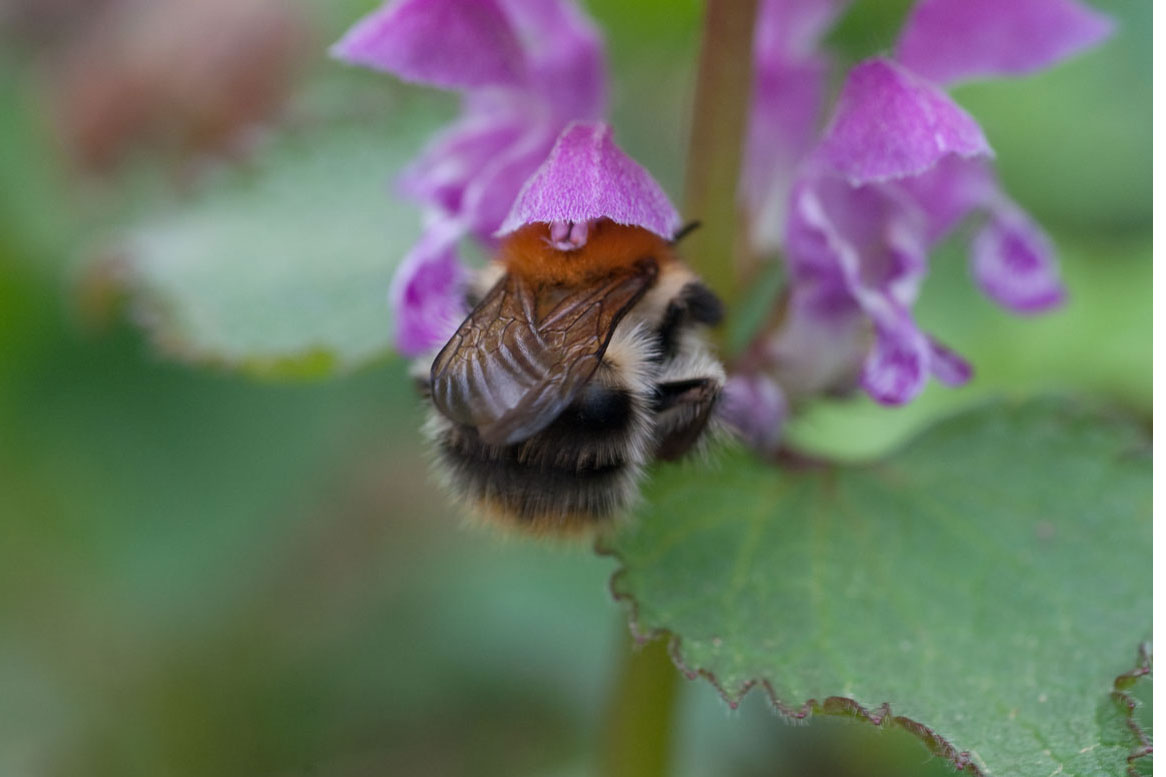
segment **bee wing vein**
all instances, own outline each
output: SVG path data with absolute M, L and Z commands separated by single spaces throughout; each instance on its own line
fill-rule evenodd
M 537 320 L 538 295 L 548 290 L 535 288 L 518 276 L 506 275 L 494 286 L 438 355 L 431 370 L 432 399 L 439 410 L 454 421 L 476 427 L 483 440 L 491 444 L 511 444 L 531 437 L 552 422 L 596 372 L 617 324 L 654 282 L 657 272 L 655 263 L 642 262 L 599 286 L 568 290 L 541 321 Z

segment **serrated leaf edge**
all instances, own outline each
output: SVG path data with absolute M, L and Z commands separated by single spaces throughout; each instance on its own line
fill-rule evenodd
M 1152 740 L 1135 719 L 1134 714 L 1139 703 L 1128 691 L 1144 677 L 1152 676 L 1152 647 L 1148 641 L 1139 646 L 1137 667 L 1120 675 L 1115 679 L 1111 696 L 1124 711 L 1127 726 L 1135 738 L 1136 744 L 1127 758 L 1127 774 L 1131 777 L 1143 777 L 1137 767 L 1137 762 L 1150 756 L 1153 752 Z
M 689 680 L 703 678 L 711 684 L 731 709 L 736 709 L 745 695 L 755 686 L 761 688 L 775 711 L 790 720 L 803 720 L 815 714 L 848 717 L 885 729 L 897 726 L 918 738 L 931 753 L 948 761 L 958 770 L 977 777 L 989 777 L 975 761 L 976 755 L 971 751 L 960 751 L 954 745 L 928 726 L 907 717 L 894 715 L 888 702 L 871 711 L 852 698 L 831 695 L 823 700 L 809 699 L 797 707 L 784 703 L 767 680 L 749 680 L 734 691 L 727 689 L 715 674 L 707 669 L 690 667 L 683 657 L 680 637 L 663 629 L 642 629 L 639 624 L 638 606 L 633 596 L 621 590 L 618 584 L 625 572 L 621 568 L 613 574 L 609 582 L 610 591 L 614 599 L 629 608 L 629 627 L 635 643 L 642 645 L 657 639 L 668 639 L 668 654 L 676 666 Z M 597 544 L 596 551 L 601 554 L 619 558 L 608 548 Z
M 785 718 L 797 721 L 804 720 L 816 714 L 852 718 L 884 729 L 899 727 L 919 739 L 932 754 L 950 762 L 956 770 L 978 777 L 990 777 L 976 762 L 975 751 L 961 751 L 933 729 L 920 722 L 905 716 L 894 715 L 888 701 L 871 711 L 852 698 L 841 696 L 830 696 L 821 701 L 812 698 L 795 707 L 782 701 L 768 680 L 751 679 L 735 690 L 728 690 L 714 673 L 706 669 L 690 667 L 683 657 L 680 637 L 664 629 L 642 629 L 639 623 L 638 605 L 632 595 L 620 589 L 620 580 L 626 571 L 620 568 L 610 577 L 609 588 L 614 600 L 629 608 L 629 628 L 635 642 L 641 646 L 657 639 L 668 639 L 668 653 L 676 667 L 690 680 L 702 678 L 709 682 L 731 709 L 736 709 L 745 695 L 755 686 L 763 690 L 772 708 Z M 1143 677 L 1152 676 L 1152 650 L 1149 642 L 1140 644 L 1138 666 L 1116 677 L 1110 695 L 1124 711 L 1126 724 L 1137 742 L 1127 758 L 1127 777 L 1144 777 L 1137 767 L 1137 762 L 1153 754 L 1152 740 L 1133 717 L 1138 703 L 1127 691 Z M 596 553 L 620 560 L 614 551 L 600 542 L 595 545 Z
M 761 686 L 774 710 L 790 720 L 803 720 L 815 714 L 851 717 L 881 728 L 897 726 L 917 737 L 931 753 L 949 761 L 956 769 L 978 777 L 990 777 L 976 761 L 978 757 L 974 751 L 961 751 L 931 728 L 910 718 L 894 715 L 887 701 L 872 712 L 853 699 L 841 696 L 831 696 L 822 701 L 810 698 L 795 708 L 780 700 L 771 684 L 766 680 L 751 679 L 734 691 L 726 689 L 714 672 L 702 668 L 692 669 L 682 655 L 681 637 L 661 628 L 644 630 L 639 623 L 638 604 L 633 595 L 621 589 L 620 582 L 627 571 L 621 567 L 609 579 L 609 590 L 614 600 L 628 607 L 629 630 L 638 646 L 657 639 L 668 639 L 668 653 L 676 666 L 690 681 L 702 677 L 711 684 L 731 709 L 736 709 L 745 695 L 755 686 Z M 1152 674 L 1152 656 L 1148 642 L 1139 646 L 1139 666 L 1115 678 L 1111 696 L 1125 711 L 1127 725 L 1137 742 L 1127 758 L 1127 777 L 1144 777 L 1137 770 L 1136 762 L 1153 754 L 1152 742 L 1133 717 L 1138 702 L 1125 691 L 1141 678 Z M 611 557 L 621 564 L 623 560 L 608 542 L 610 537 L 601 535 L 596 538 L 594 550 L 598 555 Z M 1132 453 L 1144 456 L 1150 454 L 1143 434 L 1139 439 L 1141 444 Z M 1089 409 L 1116 424 L 1119 418 L 1101 412 L 1097 405 L 1088 405 Z M 901 445 L 900 450 L 908 449 L 912 442 Z

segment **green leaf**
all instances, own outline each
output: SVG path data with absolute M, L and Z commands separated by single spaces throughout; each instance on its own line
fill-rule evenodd
M 416 209 L 389 194 L 390 179 L 424 143 L 424 132 L 434 124 L 432 111 L 406 105 L 395 110 L 393 122 L 380 119 L 328 123 L 282 134 L 255 163 L 230 172 L 189 204 L 133 232 L 127 246 L 131 286 L 140 317 L 164 351 L 186 360 L 230 367 L 260 375 L 313 376 L 351 369 L 388 353 L 391 341 L 391 318 L 385 297 L 394 268 L 419 234 L 419 217 Z
M 867 467 L 779 469 L 735 453 L 718 465 L 684 464 L 662 468 L 649 486 L 641 515 L 612 538 L 610 549 L 622 564 L 612 588 L 633 605 L 633 626 L 639 633 L 669 632 L 681 667 L 710 678 L 733 705 L 753 684 L 762 684 L 780 710 L 792 716 L 828 712 L 904 727 L 954 763 L 990 776 L 1125 775 L 1127 758 L 1139 745 L 1112 697 L 1116 678 L 1133 667 L 1139 642 L 1148 637 L 1151 619 L 1150 460 L 1139 430 L 1064 400 L 990 405 L 942 422 L 899 454 Z

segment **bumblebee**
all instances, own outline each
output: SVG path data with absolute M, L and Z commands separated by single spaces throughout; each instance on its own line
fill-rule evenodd
M 559 250 L 547 224 L 529 224 L 506 238 L 495 261 L 478 278 L 468 298 L 472 311 L 432 362 L 421 389 L 432 406 L 427 431 L 434 444 L 438 466 L 451 490 L 478 512 L 537 533 L 578 533 L 606 523 L 633 503 L 644 467 L 654 459 L 673 460 L 700 446 L 707 435 L 725 376 L 702 331 L 722 320 L 722 302 L 675 256 L 674 243 L 643 229 L 603 220 L 590 225 L 586 243 L 574 250 Z

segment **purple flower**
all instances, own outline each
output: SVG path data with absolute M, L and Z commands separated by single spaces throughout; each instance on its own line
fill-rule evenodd
M 547 159 L 525 184 L 497 235 L 509 234 L 527 224 L 536 222 L 552 224 L 551 238 L 567 247 L 579 247 L 586 239 L 586 224 L 599 219 L 609 219 L 619 224 L 639 226 L 669 240 L 681 226 L 679 215 L 657 182 L 641 167 L 614 144 L 611 127 L 601 122 L 572 123 L 564 130 Z
M 831 300 L 830 305 L 799 305 L 790 308 L 789 317 L 806 316 L 810 319 L 790 322 L 795 329 L 834 330 L 869 344 L 859 375 L 861 386 L 875 399 L 886 404 L 901 404 L 917 396 L 931 374 L 944 380 L 968 371 L 953 371 L 937 361 L 933 341 L 917 328 L 910 314 L 927 269 L 927 215 L 900 186 L 873 184 L 855 188 L 837 175 L 806 176 L 795 189 L 787 235 L 787 259 L 794 298 Z M 828 385 L 835 385 L 844 375 L 854 373 L 853 365 L 835 362 L 833 374 L 822 375 Z M 859 355 L 863 352 L 850 343 L 817 344 L 831 350 Z M 855 321 L 869 321 L 870 329 L 853 326 Z M 835 325 L 830 319 L 840 319 L 842 326 Z
M 769 368 L 793 403 L 810 394 L 858 385 L 879 402 L 892 405 L 909 402 L 932 377 L 954 386 L 970 378 L 970 365 L 917 327 L 911 312 L 927 270 L 929 251 L 966 217 L 977 212 L 983 221 L 971 244 L 972 275 L 980 289 L 994 301 L 1016 312 L 1031 313 L 1052 308 L 1064 298 L 1050 241 L 1026 213 L 1003 193 L 989 164 L 992 153 L 980 126 L 943 91 L 941 86 L 975 78 L 1024 74 L 1050 65 L 1102 40 L 1112 28 L 1107 19 L 1069 0 L 921 0 L 905 23 L 895 61 L 881 57 L 859 63 L 847 76 L 831 120 L 815 148 L 800 153 L 796 174 L 790 175 L 791 135 L 764 131 L 765 118 L 780 109 L 775 105 L 754 104 L 747 164 L 780 156 L 783 164 L 745 172 L 745 198 L 754 219 L 767 213 L 757 205 L 767 175 L 772 188 L 789 190 L 782 243 L 790 280 L 784 324 L 766 345 Z M 817 7 L 819 19 L 831 19 L 838 2 L 774 2 L 763 9 Z M 753 225 L 755 247 L 766 250 L 766 229 Z M 758 54 L 758 84 L 766 80 L 764 57 Z M 776 99 L 760 87 L 754 96 L 760 101 Z
M 573 120 L 597 120 L 605 114 L 606 78 L 602 41 L 596 29 L 571 0 L 395 0 L 358 22 L 331 50 L 338 59 L 391 73 L 405 81 L 458 91 L 463 97 L 462 116 L 436 135 L 398 180 L 398 192 L 422 206 L 426 227 L 421 238 L 397 270 L 391 292 L 398 350 L 411 357 L 439 345 L 448 337 L 448 319 L 463 316 L 462 289 L 465 273 L 456 254 L 462 237 L 472 236 L 489 250 L 522 185 L 546 158 L 561 131 Z

